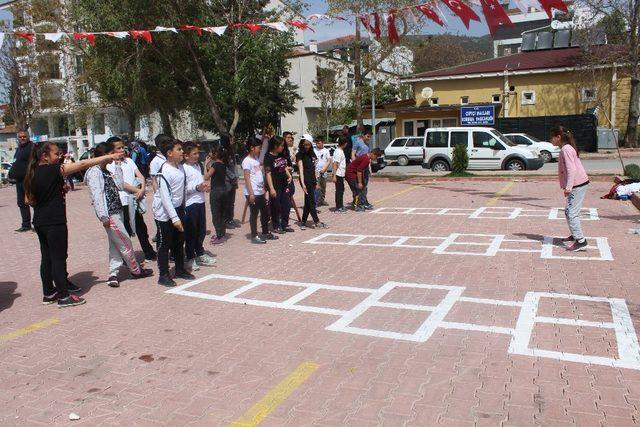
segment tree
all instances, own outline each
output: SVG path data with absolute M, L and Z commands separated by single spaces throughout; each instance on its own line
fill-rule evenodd
M 362 98 L 364 82 L 364 77 L 378 68 L 379 64 L 391 55 L 396 47 L 385 38 L 380 39 L 380 48 L 365 51 L 362 44 L 361 23 L 357 18 L 355 24 L 353 48 L 354 76 L 354 98 L 355 114 L 358 128 L 363 128 L 363 117 Z M 380 11 L 398 10 L 416 3 L 409 0 L 386 0 L 382 1 L 370 0 L 328 0 L 330 11 L 334 13 L 340 13 L 347 12 L 358 16 Z M 419 27 L 418 23 L 410 22 L 399 12 L 396 16 L 396 23 L 400 37 L 404 36 L 414 29 Z M 381 27 L 387 28 L 385 24 L 381 22 Z
M 329 128 L 335 123 L 336 111 L 344 102 L 343 96 L 345 88 L 343 88 L 338 78 L 338 72 L 336 69 L 324 68 L 317 66 L 317 77 L 313 84 L 313 93 L 320 103 L 321 115 L 318 125 L 314 132 L 325 131 L 325 139 L 329 140 Z

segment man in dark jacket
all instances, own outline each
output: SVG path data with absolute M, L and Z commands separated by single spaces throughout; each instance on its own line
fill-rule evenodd
M 28 132 L 20 130 L 17 134 L 19 143 L 14 156 L 14 161 L 9 172 L 9 178 L 16 181 L 17 204 L 20 210 L 22 221 L 21 227 L 15 231 L 19 232 L 23 232 L 31 230 L 31 214 L 29 206 L 25 202 L 24 181 L 27 171 L 28 164 L 33 144 L 30 140 Z

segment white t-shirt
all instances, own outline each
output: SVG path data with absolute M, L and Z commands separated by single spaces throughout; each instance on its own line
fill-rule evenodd
M 149 173 L 152 177 L 153 176 L 157 174 L 162 164 L 166 162 L 166 157 L 159 152 L 158 152 L 151 162 L 149 168 Z
M 341 148 L 337 148 L 334 152 L 333 161 L 334 163 L 338 162 L 338 167 L 336 171 L 336 176 L 343 177 L 345 176 L 346 168 L 346 158 L 344 152 Z
M 261 195 L 265 194 L 264 177 L 263 171 L 259 161 L 255 159 L 248 155 L 242 162 L 242 169 L 250 172 L 250 180 L 254 195 Z M 246 185 L 245 186 L 244 195 L 247 196 L 249 195 Z
M 316 167 L 316 172 L 319 172 L 323 170 L 331 157 L 330 155 L 330 151 L 326 148 L 318 149 L 319 148 L 314 148 L 314 152 L 315 152 L 317 158 Z
M 195 187 L 203 183 L 203 177 L 201 169 L 199 164 L 191 165 L 186 163 L 183 165 L 185 171 L 187 182 L 187 190 L 185 206 L 188 206 L 199 203 L 205 203 L 205 197 L 204 193 L 199 191 L 195 190 Z
M 170 220 L 175 223 L 179 220 L 175 208 L 183 205 L 185 195 L 187 191 L 184 168 L 181 164 L 175 167 L 167 162 L 162 168 L 162 173 L 157 176 L 158 184 L 158 190 L 154 193 L 153 206 L 154 219 L 163 222 Z
M 135 173 L 138 169 L 134 161 L 130 158 L 126 158 L 120 163 L 123 174 L 123 179 L 124 183 L 129 185 L 136 186 L 139 184 L 137 181 Z M 126 191 L 119 191 L 119 195 L 121 202 L 122 206 L 128 206 L 129 200 L 133 195 Z M 107 165 L 107 170 L 113 174 L 115 171 L 115 163 L 111 163 Z

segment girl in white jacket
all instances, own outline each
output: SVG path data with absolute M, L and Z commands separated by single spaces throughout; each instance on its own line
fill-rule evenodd
M 123 207 L 120 200 L 119 193 L 123 188 L 123 179 L 121 166 L 116 163 L 113 174 L 109 172 L 105 165 L 95 166 L 87 170 L 84 180 L 90 189 L 94 208 L 96 215 L 104 227 L 108 237 L 109 245 L 109 277 L 107 283 L 110 287 L 119 287 L 118 274 L 124 260 L 134 278 L 141 278 L 153 275 L 152 270 L 142 268 L 136 259 L 132 243 L 123 223 Z M 123 150 L 122 142 L 117 148 L 113 142 L 107 141 L 97 145 L 94 152 L 94 158 L 114 153 L 118 150 Z

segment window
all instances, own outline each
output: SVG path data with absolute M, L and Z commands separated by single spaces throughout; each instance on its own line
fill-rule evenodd
M 501 103 L 501 95 L 499 94 L 496 94 L 492 95 L 492 103 L 496 103 L 497 104 Z
M 460 104 L 464 105 L 469 104 L 469 96 L 462 96 L 460 99 Z
M 404 147 L 404 146 L 406 142 L 406 138 L 398 138 L 392 142 L 391 147 Z
M 423 136 L 428 126 L 426 120 L 406 120 L 403 122 L 404 136 Z
M 410 138 L 407 143 L 406 146 L 407 147 L 422 147 L 423 145 L 422 141 L 424 140 L 421 138 Z
M 97 114 L 93 119 L 93 128 L 94 134 L 96 134 L 100 135 L 105 134 L 105 115 L 103 114 Z
M 522 105 L 534 105 L 535 103 L 535 92 L 533 91 L 523 91 L 522 94 L 522 99 L 521 101 Z
M 444 131 L 437 131 L 435 132 L 431 132 L 427 133 L 426 143 L 426 147 L 431 148 L 448 147 L 448 132 Z
M 596 101 L 597 96 L 597 92 L 595 88 L 582 88 L 581 91 L 581 101 L 584 102 L 591 102 Z
M 354 87 L 354 82 L 355 78 L 353 73 L 348 73 L 347 76 L 347 83 L 346 85 L 348 90 L 352 90 Z
M 404 131 L 404 136 L 410 136 L 414 135 L 414 122 L 412 121 L 404 121 L 403 125 Z
M 520 145 L 527 145 L 527 146 L 532 144 L 528 139 L 520 135 L 511 135 L 513 136 L 509 136 L 509 139 L 513 141 L 515 144 Z
M 503 56 L 511 55 L 512 51 L 511 52 L 511 47 L 504 47 L 503 52 Z
M 428 126 L 426 120 L 419 120 L 417 121 L 416 122 L 416 136 L 424 136 L 425 133 Z
M 444 118 L 446 119 L 442 119 L 442 126 L 445 127 L 453 127 L 457 126 L 457 118 Z
M 430 99 L 430 104 L 433 106 L 437 106 L 439 101 L 439 98 L 435 97 Z
M 494 136 L 486 132 L 473 132 L 473 143 L 475 148 L 484 148 L 495 149 L 495 144 L 499 144 L 501 148 L 502 146 Z
M 463 132 L 451 132 L 451 144 L 450 142 L 451 147 L 454 147 L 458 145 L 464 145 L 466 148 L 468 145 L 468 132 L 467 132 L 461 131 Z
M 54 108 L 62 106 L 62 91 L 59 87 L 52 85 L 41 86 L 40 93 L 41 108 Z

